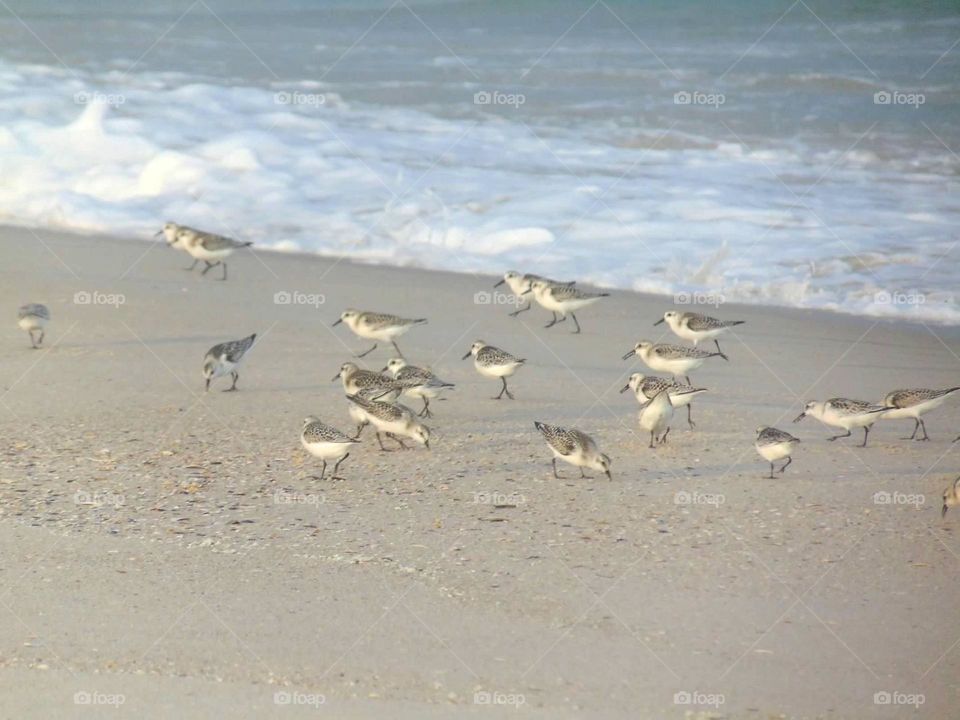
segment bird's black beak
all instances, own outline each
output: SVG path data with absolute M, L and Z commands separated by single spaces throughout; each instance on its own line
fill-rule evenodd
M 522 292 L 521 295 L 522 296 L 528 294 L 532 292 L 532 288 L 528 288 L 528 289 Z
M 332 326 L 336 326 L 342 323 L 342 318 L 340 318 L 332 324 Z
M 343 371 L 339 372 L 331 379 L 331 383 L 332 382 L 340 378 L 342 373 L 342 372 Z
M 612 476 L 609 470 L 606 470 L 605 473 L 610 481 L 612 481 Z
M 460 359 L 465 360 L 471 356 L 471 352 L 468 351 L 468 352 Z
M 806 413 L 804 410 L 801 414 L 796 417 L 793 421 L 795 423 L 799 422 L 806 417 Z
M 629 383 L 623 387 L 619 392 L 621 394 L 625 392 L 630 388 Z
M 493 287 L 496 288 L 504 284 L 506 281 L 505 279 L 501 279 L 500 281 L 496 283 Z
M 425 448 L 429 450 L 430 449 L 429 440 L 426 440 L 424 443 Z
M 160 230 L 156 232 L 153 237 L 158 237 L 164 234 L 164 230 Z
M 205 384 L 205 391 L 209 391 L 209 388 L 211 380 L 208 378 L 207 377 Z
M 387 372 L 387 371 L 389 368 L 389 366 L 386 366 L 379 371 L 381 374 Z
M 941 514 L 942 519 L 946 515 L 948 510 L 948 506 L 945 504 L 943 504 Z
M 665 318 L 661 318 L 661 319 L 654 323 L 654 326 L 657 326 L 665 322 Z
M 622 358 L 622 360 L 626 360 L 630 358 L 631 356 L 635 355 L 635 350 L 631 349 L 633 350 L 628 351 Z

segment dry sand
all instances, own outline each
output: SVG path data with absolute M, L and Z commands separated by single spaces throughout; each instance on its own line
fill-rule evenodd
M 877 399 L 894 387 L 960 385 L 960 333 L 954 328 L 915 326 L 821 312 L 727 305 L 711 313 L 748 321 L 723 343 L 731 362 L 710 361 L 693 379 L 712 391 L 694 404 L 695 431 L 688 431 L 681 409 L 667 445 L 652 452 L 636 424 L 636 401 L 618 393 L 633 365 L 619 358 L 640 337 L 675 340 L 656 320 L 672 299 L 620 292 L 579 314 L 585 333 L 571 336 L 568 323 L 546 331 L 540 308 L 511 320 L 507 307 L 473 303 L 494 279 L 280 254 L 237 255 L 226 283 L 182 271 L 189 258 L 163 245 L 8 228 L 0 230 L 0 303 L 10 321 L 0 324 L 0 709 L 3 717 L 445 718 L 449 717 L 772 718 L 956 717 L 958 712 L 960 511 L 940 518 L 940 493 L 958 471 L 960 402 L 927 416 L 932 442 L 907 443 L 911 421 L 880 422 L 865 450 L 850 441 L 825 442 L 831 430 L 810 419 L 792 426 L 803 400 L 841 395 Z M 329 382 L 343 360 L 369 344 L 330 324 L 347 305 L 430 318 L 399 341 L 409 359 L 458 384 L 447 400 L 434 402 L 434 448 L 382 454 L 370 433 L 344 465 L 344 483 L 308 479 L 320 467 L 299 448 L 300 419 L 312 413 L 345 430 L 351 427 L 339 383 Z M 569 466 L 557 482 L 533 420 L 574 425 L 592 434 L 613 459 L 614 479 L 581 480 Z M 201 358 L 210 345 L 254 332 L 261 338 L 241 369 L 239 393 L 202 392 Z M 499 383 L 481 378 L 460 357 L 478 337 L 529 359 L 510 384 L 517 400 L 494 402 Z M 787 474 L 772 481 L 752 446 L 755 427 L 776 424 L 804 440 Z M 46 302 L 53 316 L 44 349 L 34 352 L 14 321 L 17 305 Z M 318 306 L 274 303 L 283 291 L 325 295 Z M 77 292 L 123 295 L 123 305 L 75 303 Z M 392 353 L 381 347 L 364 361 L 377 370 Z M 876 492 L 901 493 L 891 505 L 874 502 Z M 891 693 L 891 705 L 876 704 L 875 693 Z

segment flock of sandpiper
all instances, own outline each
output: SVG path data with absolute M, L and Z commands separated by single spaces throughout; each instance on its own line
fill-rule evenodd
M 306 451 L 323 462 L 319 480 L 324 479 L 329 461 L 334 463 L 332 479 L 342 479 L 337 473 L 366 426 L 373 425 L 380 448 L 384 451 L 383 436 L 393 440 L 399 449 L 408 449 L 405 438 L 429 448 L 430 430 L 419 418 L 431 417 L 430 401 L 454 386 L 427 369 L 407 364 L 395 340 L 425 320 L 347 309 L 333 325 L 345 324 L 359 338 L 375 341 L 373 346 L 356 357 L 365 357 L 383 343 L 390 343 L 397 353 L 380 372 L 368 371 L 349 361 L 343 364 L 334 379 L 342 382 L 356 430 L 351 436 L 310 415 L 304 420 L 300 440 Z M 650 448 L 666 442 L 675 408 L 687 406 L 687 423 L 693 428 L 691 401 L 708 389 L 693 386 L 688 375 L 712 358 L 728 359 L 719 346 L 719 337 L 744 321 L 725 321 L 697 313 L 668 311 L 654 325 L 665 323 L 678 337 L 691 342 L 693 347 L 640 340 L 623 358 L 639 357 L 650 369 L 669 374 L 669 378 L 633 372 L 621 393 L 631 390 L 640 404 L 639 426 L 650 434 Z M 863 428 L 865 448 L 871 427 L 879 419 L 914 419 L 915 425 L 909 440 L 930 440 L 922 416 L 938 407 L 960 387 L 944 389 L 901 389 L 888 393 L 880 403 L 844 398 L 808 402 L 794 423 L 810 415 L 825 424 L 845 430 L 845 434 L 830 436 L 830 441 L 851 436 L 853 428 Z M 578 334 L 582 330 L 575 313 L 609 294 L 578 289 L 575 282 L 560 282 L 536 275 L 509 271 L 494 287 L 507 284 L 517 298 L 531 297 L 553 316 L 547 328 L 571 318 Z M 594 439 L 582 431 L 534 421 L 552 453 L 553 475 L 558 478 L 557 458 L 579 468 L 582 478 L 586 467 L 611 477 L 611 459 L 600 451 Z M 165 236 L 167 244 L 193 256 L 192 271 L 201 260 L 206 265 L 201 275 L 220 264 L 223 270 L 221 280 L 227 280 L 226 259 L 238 249 L 252 244 L 169 222 L 156 234 Z M 501 390 L 493 399 L 514 398 L 506 382 L 526 361 L 478 339 L 462 359 L 471 358 L 479 375 L 501 380 Z M 213 380 L 230 375 L 233 384 L 225 391 L 237 390 L 238 366 L 257 339 L 255 333 L 245 338 L 214 345 L 203 359 L 202 374 L 208 391 Z M 756 430 L 755 449 L 770 465 L 770 478 L 774 477 L 776 461 L 787 460 L 777 471 L 784 473 L 800 440 L 781 429 L 763 426 Z M 32 347 L 40 348 L 50 316 L 47 306 L 32 302 L 19 308 L 19 327 L 29 333 Z M 943 492 L 942 514 L 960 503 L 960 477 Z M 423 407 L 418 413 L 398 402 L 401 396 L 423 400 Z M 713 341 L 716 351 L 700 350 L 699 343 Z M 532 308 L 530 302 L 509 314 L 514 317 Z

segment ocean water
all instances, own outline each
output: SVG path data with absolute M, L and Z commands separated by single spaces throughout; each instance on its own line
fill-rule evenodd
M 148 238 L 169 219 L 256 242 L 257 247 L 345 255 L 368 262 L 499 273 L 510 268 L 590 281 L 600 285 L 674 294 L 681 303 L 745 301 L 948 323 L 958 323 L 960 121 L 960 7 L 955 3 L 875 2 L 569 2 L 553 0 L 463 2 L 238 0 L 159 1 L 7 0 L 0 23 L 0 222 Z

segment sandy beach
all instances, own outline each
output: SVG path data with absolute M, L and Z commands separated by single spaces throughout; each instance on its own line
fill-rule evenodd
M 569 322 L 547 330 L 541 308 L 510 319 L 508 306 L 476 301 L 498 278 L 371 265 L 307 255 L 242 252 L 232 258 L 228 282 L 183 271 L 190 258 L 161 244 L 0 227 L 0 385 L 0 687 L 1 717 L 449 718 L 454 717 L 619 718 L 945 718 L 957 715 L 960 626 L 957 622 L 960 510 L 941 517 L 941 492 L 958 475 L 960 404 L 955 399 L 925 417 L 931 442 L 909 442 L 910 420 L 878 422 L 865 449 L 861 434 L 829 444 L 831 430 L 811 418 L 792 425 L 806 400 L 842 396 L 875 400 L 900 387 L 945 388 L 960 384 L 960 330 L 815 311 L 729 304 L 695 309 L 747 322 L 721 341 L 730 362 L 712 358 L 692 379 L 710 391 L 693 404 L 694 431 L 679 410 L 667 445 L 649 450 L 632 395 L 618 392 L 640 362 L 619 359 L 640 338 L 676 343 L 666 326 L 652 327 L 674 298 L 619 291 L 578 315 L 584 334 L 571 335 Z M 346 481 L 311 480 L 320 467 L 298 444 L 306 414 L 352 432 L 337 368 L 371 344 L 332 324 L 347 306 L 429 318 L 398 341 L 408 359 L 457 385 L 444 401 L 435 401 L 431 450 L 381 453 L 369 428 L 342 469 Z M 613 477 L 584 480 L 568 465 L 556 481 L 535 419 L 590 432 L 613 461 Z M 239 393 L 203 392 L 201 360 L 211 345 L 257 332 L 258 342 L 240 369 Z M 462 356 L 479 337 L 528 360 L 509 384 L 517 400 L 493 401 L 499 382 L 481 378 Z M 752 445 L 759 425 L 775 425 L 802 438 L 790 469 L 772 481 Z M 16 326 L 16 307 L 27 302 L 45 302 L 53 316 L 41 351 Z M 378 371 L 394 353 L 382 345 L 360 363 Z

